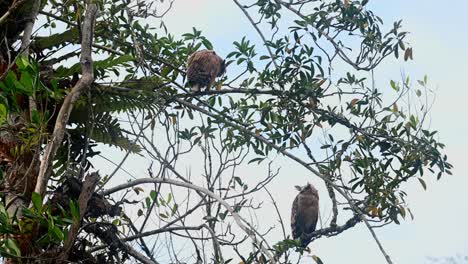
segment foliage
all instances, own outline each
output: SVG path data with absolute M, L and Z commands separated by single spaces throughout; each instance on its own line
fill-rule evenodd
M 278 217 L 283 228 L 283 240 L 268 243 L 262 232 L 268 227 L 248 225 L 249 231 L 242 230 L 235 215 L 262 209 L 255 203 L 254 194 L 263 190 L 276 175 L 269 164 L 266 178 L 253 184 L 236 174 L 238 166 L 261 166 L 278 153 L 291 159 L 292 166 L 302 166 L 324 182 L 333 208 L 328 226 L 314 232 L 314 238 L 337 235 L 365 219 L 376 225 L 397 224 L 412 213 L 407 206 L 404 188 L 409 181 L 417 181 L 426 189 L 425 178 L 431 175 L 439 179 L 453 168 L 443 152 L 444 144 L 438 141 L 437 131 L 430 129 L 425 122 L 430 106 L 420 99 L 430 95 L 427 75 L 414 84 L 408 76 L 399 82 L 393 80 L 385 87 L 375 87 L 374 70 L 386 60 L 412 59 L 412 49 L 406 41 L 408 33 L 403 30 L 401 21 L 397 21 L 387 30 L 381 18 L 367 8 L 368 1 L 298 1 L 260 0 L 251 5 L 238 5 L 248 15 L 258 14 L 259 22 L 252 25 L 266 42 L 259 45 L 244 37 L 232 43 L 232 51 L 227 54 L 228 75 L 220 78 L 214 89 L 196 94 L 188 93 L 185 87 L 185 63 L 189 55 L 200 49 L 216 47 L 196 28 L 180 37 L 172 35 L 157 12 L 166 3 L 158 3 L 156 8 L 144 1 L 132 4 L 125 0 L 99 1 L 101 12 L 94 31 L 94 83 L 80 98 L 71 112 L 65 137 L 54 160 L 54 181 L 48 182 L 50 190 L 57 190 L 56 184 L 71 176 L 81 180 L 85 172 L 93 169 L 94 157 L 98 155 L 108 158 L 109 154 L 100 152 L 104 143 L 127 153 L 118 169 L 129 155 L 139 155 L 151 160 L 148 177 L 174 179 L 194 185 L 200 181 L 182 173 L 178 160 L 189 155 L 199 157 L 203 172 L 200 186 L 229 202 L 234 212 L 220 206 L 219 200 L 197 189 L 183 194 L 157 184 L 150 191 L 134 185 L 133 190 L 109 200 L 115 205 L 126 205 L 135 209 L 127 214 L 106 214 L 84 219 L 75 252 L 87 252 L 97 262 L 117 263 L 131 256 L 141 261 L 140 257 L 124 242 L 136 240 L 146 259 L 154 261 L 150 236 L 171 231 L 193 244 L 192 258 L 205 262 L 228 263 L 222 253 L 238 256 L 243 262 L 270 261 L 269 252 L 281 263 L 293 263 L 294 252 L 307 252 L 286 234 L 280 211 Z M 0 78 L 0 123 L 5 131 L 21 122 L 27 128 L 16 134 L 21 140 L 23 149 L 43 149 L 53 130 L 57 113 L 70 90 L 79 80 L 81 68 L 74 45 L 80 42 L 80 32 L 86 3 L 74 1 L 48 1 L 36 22 L 55 34 L 36 36 L 31 45 L 35 53 L 29 57 L 17 56 L 14 64 Z M 36 229 L 45 229 L 34 250 L 43 251 L 60 248 L 68 236 L 70 226 L 79 216 L 75 201 L 54 213 L 38 194 L 30 193 L 32 207 L 24 210 L 23 218 L 12 220 L 4 206 L 0 206 L 0 234 L 37 234 Z M 0 252 L 5 258 L 24 254 L 13 238 L 1 239 Z M 156 231 L 144 233 L 150 215 L 157 218 Z M 252 236 L 261 241 L 250 250 L 240 249 Z M 108 188 L 107 184 L 118 170 L 104 177 L 99 188 Z M 404 96 L 421 103 L 417 109 L 401 100 Z M 1 163 L 1 171 L 9 171 L 13 165 Z M 344 196 L 345 203 L 337 203 L 338 195 Z M 171 246 L 176 235 L 168 235 Z M 323 261 L 314 254 L 313 258 L 318 264 Z M 196 220 L 192 220 L 194 210 L 198 213 Z M 347 65 L 337 71 L 335 65 Z M 134 200 L 126 199 L 134 191 Z M 352 214 L 341 214 L 349 208 Z M 19 149 L 14 157 L 22 157 Z M 12 46 L 10 52 L 20 53 Z M 190 195 L 198 195 L 196 202 Z M 31 106 L 31 97 L 37 107 Z

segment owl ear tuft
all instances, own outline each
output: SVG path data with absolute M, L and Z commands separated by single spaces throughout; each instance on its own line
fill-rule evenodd
M 298 191 L 302 191 L 303 188 L 300 186 L 296 185 L 294 186 Z

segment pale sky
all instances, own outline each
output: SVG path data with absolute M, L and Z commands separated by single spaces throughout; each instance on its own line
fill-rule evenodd
M 373 0 L 370 5 L 371 9 L 387 23 L 403 18 L 405 29 L 411 32 L 410 40 L 414 50 L 414 62 L 402 64 L 395 62 L 386 64 L 376 72 L 377 83 L 387 84 L 390 79 L 399 79 L 400 73 L 405 72 L 414 79 L 422 78 L 424 74 L 428 74 L 430 87 L 437 90 L 436 100 L 431 111 L 431 128 L 439 131 L 440 140 L 447 146 L 445 151 L 454 167 L 452 176 L 448 175 L 437 182 L 430 174 L 424 176 L 429 189 L 425 192 L 417 182 L 409 183 L 406 189 L 408 193 L 407 201 L 415 216 L 413 221 L 408 219 L 400 225 L 391 225 L 377 230 L 378 236 L 395 263 L 407 264 L 428 263 L 427 257 L 446 257 L 461 254 L 468 255 L 468 196 L 467 192 L 468 180 L 465 173 L 468 169 L 468 159 L 465 151 L 468 147 L 468 140 L 464 133 L 468 133 L 467 110 L 464 105 L 468 99 L 468 90 L 466 86 L 468 73 L 468 52 L 466 48 L 468 40 L 467 18 L 468 0 L 438 1 L 434 0 L 418 1 L 406 1 L 402 0 L 386 1 Z M 232 50 L 232 42 L 239 40 L 245 36 L 260 46 L 260 39 L 247 20 L 232 0 L 176 0 L 172 9 L 165 19 L 169 31 L 176 35 L 191 31 L 192 27 L 203 30 L 204 35 L 210 39 L 218 53 L 224 56 Z M 325 263 L 384 263 L 384 260 L 368 231 L 362 224 L 335 237 L 319 239 L 311 244 L 313 251 L 323 259 Z M 293 186 L 303 184 L 307 181 L 315 182 L 297 165 L 291 167 L 291 163 L 281 159 L 277 164 L 282 166 L 282 170 L 277 180 L 272 183 L 271 190 L 282 195 L 278 203 L 283 216 L 288 219 L 291 204 L 295 194 Z M 126 168 L 136 173 L 145 173 L 146 169 L 136 163 L 130 162 Z M 255 168 L 247 166 L 241 171 L 247 175 L 254 174 Z M 259 211 L 259 219 L 271 217 L 267 212 Z M 196 167 L 195 163 L 186 166 Z M 290 177 L 291 173 L 298 176 Z

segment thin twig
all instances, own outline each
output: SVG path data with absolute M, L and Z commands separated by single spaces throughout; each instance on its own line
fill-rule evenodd
M 252 18 L 245 8 L 236 0 L 233 0 L 235 3 L 242 11 L 248 19 L 257 32 L 261 38 L 269 54 L 272 61 L 276 68 L 278 68 L 277 61 L 276 63 L 275 57 L 273 53 L 267 43 L 267 41 L 262 32 Z
M 144 178 L 142 179 L 138 179 L 113 187 L 102 192 L 102 195 L 109 195 L 118 191 L 132 187 L 140 184 L 151 183 L 162 183 L 174 185 L 189 188 L 199 192 L 201 192 L 216 200 L 225 207 L 234 219 L 239 228 L 243 230 L 252 240 L 257 247 L 267 256 L 272 263 L 277 263 L 270 251 L 268 251 L 258 239 L 255 235 L 255 230 L 252 230 L 243 223 L 249 223 L 237 213 L 229 204 L 216 194 L 207 189 L 190 183 L 178 181 L 170 179 L 156 178 Z
M 357 64 L 353 62 L 334 39 L 333 37 L 332 37 L 326 32 L 322 30 L 312 23 L 307 23 L 309 24 L 313 27 L 331 43 L 337 52 L 338 55 L 347 63 L 355 69 L 358 70 L 370 70 L 370 68 L 368 67 L 361 67 Z M 279 0 L 275 0 L 276 3 L 282 5 L 295 14 L 306 21 L 308 21 L 307 17 L 304 15 L 298 10 L 292 7 L 293 6 L 289 3 L 284 2 Z

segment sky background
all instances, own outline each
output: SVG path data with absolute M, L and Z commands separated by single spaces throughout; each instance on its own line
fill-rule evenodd
M 468 179 L 465 174 L 468 169 L 468 159 L 465 151 L 468 147 L 468 140 L 466 135 L 468 128 L 466 103 L 468 98 L 468 90 L 466 85 L 468 74 L 468 52 L 466 48 L 468 40 L 468 30 L 466 26 L 468 0 L 454 0 L 445 2 L 433 0 L 419 1 L 405 1 L 401 0 L 385 1 L 371 0 L 369 7 L 389 25 L 395 20 L 403 19 L 405 29 L 411 33 L 409 38 L 414 50 L 414 61 L 403 64 L 394 60 L 383 65 L 376 73 L 377 82 L 382 85 L 387 85 L 391 79 L 399 79 L 402 71 L 414 79 L 421 79 L 426 73 L 429 78 L 429 87 L 436 90 L 436 99 L 432 108 L 430 122 L 431 128 L 439 131 L 440 140 L 447 145 L 446 151 L 453 166 L 453 176 L 448 175 L 439 181 L 429 175 L 424 175 L 428 188 L 425 192 L 417 181 L 409 183 L 406 189 L 409 195 L 407 201 L 415 216 L 414 220 L 403 221 L 401 225 L 390 225 L 376 231 L 378 236 L 395 263 L 407 264 L 420 263 L 431 263 L 429 257 L 441 258 L 460 255 L 468 255 L 468 197 L 467 193 Z M 223 56 L 233 50 L 232 43 L 246 36 L 261 49 L 260 39 L 245 17 L 232 0 L 176 0 L 171 11 L 164 18 L 169 31 L 177 36 L 186 32 L 190 32 L 192 27 L 203 30 L 203 34 L 213 43 L 217 53 Z M 361 225 L 332 238 L 322 238 L 311 245 L 313 251 L 327 263 L 384 263 L 384 260 L 368 231 Z M 278 159 L 277 165 L 282 167 L 281 173 L 271 186 L 271 191 L 282 194 L 278 204 L 284 218 L 288 219 L 291 204 L 295 194 L 293 185 L 302 185 L 307 181 L 315 182 L 306 172 L 284 159 Z M 125 168 L 136 173 L 145 173 L 146 169 L 137 162 L 130 162 Z M 248 166 L 241 171 L 246 176 L 257 173 L 255 168 Z M 267 212 L 260 212 L 259 219 L 272 218 Z M 196 167 L 196 164 L 186 164 L 187 167 Z M 321 210 L 327 210 L 326 204 L 321 206 Z

